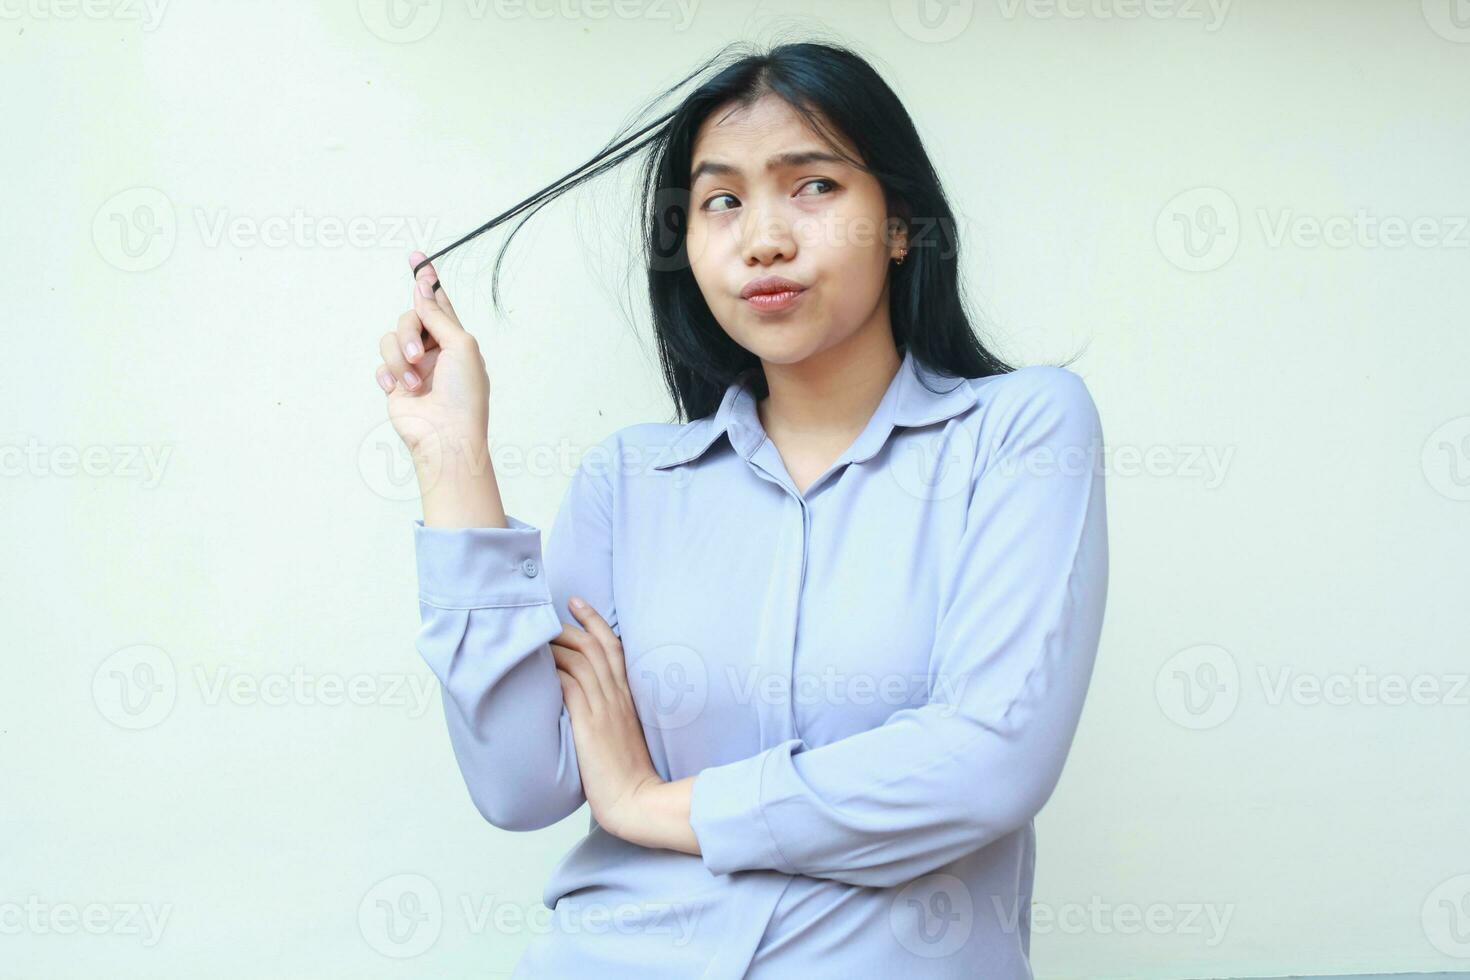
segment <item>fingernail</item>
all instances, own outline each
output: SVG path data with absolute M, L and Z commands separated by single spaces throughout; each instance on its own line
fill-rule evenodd
M 384 372 L 377 375 L 377 380 L 386 393 L 391 393 L 393 389 L 394 383 L 392 377 L 388 373 Z
M 425 280 L 420 280 L 418 283 L 418 290 L 421 296 L 425 298 L 432 298 L 433 290 L 429 282 Z
M 420 382 L 419 377 L 411 369 L 404 372 L 403 377 L 406 384 L 411 388 L 417 388 Z
M 581 599 L 573 596 L 570 601 L 574 608 L 583 609 L 586 607 L 586 603 Z
M 417 357 L 423 351 L 418 341 L 409 341 L 405 347 L 405 353 L 408 358 L 412 359 Z

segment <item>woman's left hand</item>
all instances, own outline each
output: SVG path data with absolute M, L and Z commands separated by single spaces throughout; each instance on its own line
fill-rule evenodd
M 550 644 L 571 722 L 583 790 L 597 823 L 611 834 L 627 839 L 635 837 L 639 794 L 664 782 L 653 767 L 642 726 L 628 685 L 621 641 L 600 614 L 588 604 L 578 608 L 575 600 L 570 603 L 571 611 L 586 630 L 564 625 L 562 633 Z

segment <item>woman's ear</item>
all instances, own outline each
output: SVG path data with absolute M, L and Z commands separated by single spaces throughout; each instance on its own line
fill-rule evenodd
M 905 217 L 894 215 L 888 219 L 885 241 L 890 253 L 890 258 L 897 258 L 906 252 L 909 246 L 908 235 L 908 223 Z
M 896 257 L 898 253 L 911 246 L 909 240 L 909 231 L 913 215 L 913 210 L 909 202 L 902 195 L 885 193 L 885 199 L 888 211 L 888 216 L 885 226 L 886 239 L 885 244 L 889 249 L 891 257 Z

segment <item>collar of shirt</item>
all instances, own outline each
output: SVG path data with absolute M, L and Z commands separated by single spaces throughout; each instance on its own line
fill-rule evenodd
M 895 426 L 921 426 L 952 418 L 977 404 L 976 390 L 968 381 L 932 372 L 919 363 L 909 350 L 866 426 L 836 465 L 845 462 L 863 462 L 881 450 Z M 666 469 L 692 461 L 706 452 L 723 433 L 739 455 L 748 460 L 767 437 L 756 410 L 756 399 L 749 383 L 738 381 L 728 386 L 716 413 L 684 424 L 668 447 L 667 457 L 651 465 L 656 469 Z M 925 387 L 924 380 L 938 392 Z

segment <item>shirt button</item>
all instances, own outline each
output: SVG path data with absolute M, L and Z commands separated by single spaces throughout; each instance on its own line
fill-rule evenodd
M 535 577 L 538 573 L 538 564 L 534 558 L 527 557 L 521 563 L 520 567 L 525 576 L 530 577 Z

